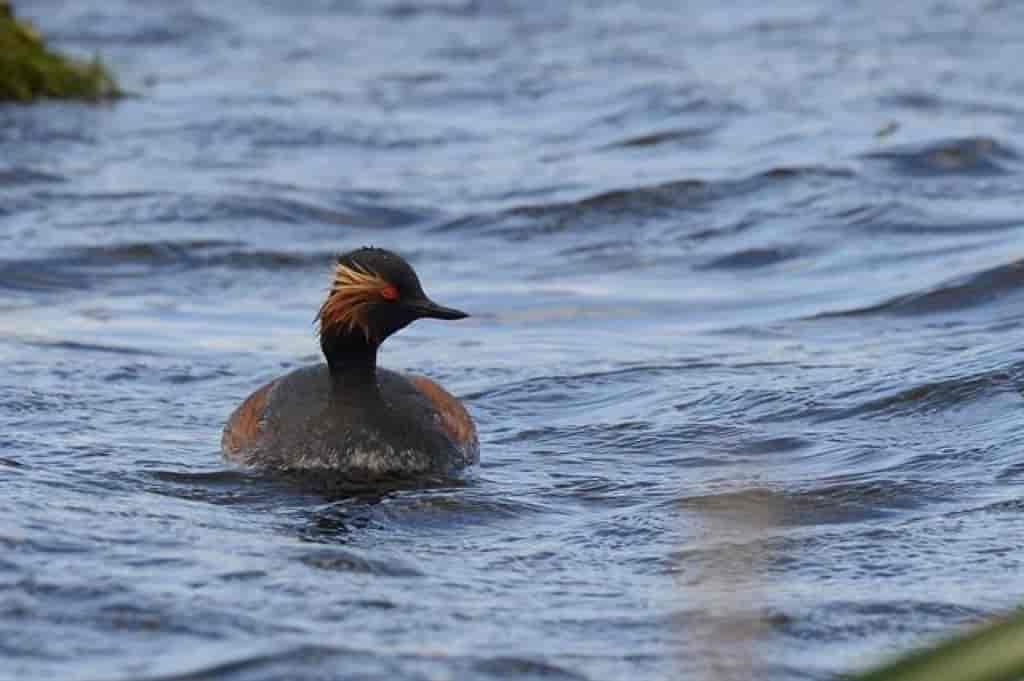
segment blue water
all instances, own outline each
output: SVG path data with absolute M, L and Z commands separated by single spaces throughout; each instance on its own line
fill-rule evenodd
M 828 679 L 1024 601 L 1024 401 L 1024 75 L 1024 5 L 1012 2 L 624 2 L 454 1 L 163 2 L 27 0 L 14 5 L 60 47 L 86 56 L 99 51 L 135 96 L 110 105 L 0 105 L 0 679 L 132 680 L 177 679 Z M 419 322 L 384 345 L 383 364 L 428 374 L 462 397 L 479 424 L 483 464 L 464 483 L 339 497 L 317 495 L 230 468 L 219 457 L 220 426 L 238 401 L 272 377 L 318 358 L 312 320 L 326 290 L 333 253 L 367 243 L 397 249 L 414 262 L 431 297 L 475 315 L 461 323 Z

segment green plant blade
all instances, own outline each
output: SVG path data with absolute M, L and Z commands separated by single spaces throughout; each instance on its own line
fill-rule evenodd
M 913 652 L 894 661 L 850 678 L 854 681 L 1018 681 L 1024 678 L 1024 610 L 1018 610 L 1008 618 L 973 630 L 966 634 L 929 648 Z

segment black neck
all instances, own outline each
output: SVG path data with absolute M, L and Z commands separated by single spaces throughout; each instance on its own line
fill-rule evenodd
M 333 378 L 344 380 L 348 383 L 354 381 L 375 383 L 377 351 L 380 345 L 369 341 L 360 333 L 339 333 L 321 336 L 321 347 Z

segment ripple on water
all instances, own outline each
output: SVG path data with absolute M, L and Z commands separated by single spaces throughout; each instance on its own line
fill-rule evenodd
M 952 215 L 946 206 L 939 210 L 926 208 L 920 201 L 904 198 L 892 198 L 866 201 L 859 197 L 855 204 L 828 212 L 828 217 L 852 228 L 850 234 L 854 239 L 865 233 L 882 237 L 889 235 L 921 237 L 921 247 L 931 248 L 923 255 L 935 255 L 950 251 L 949 249 L 961 250 L 969 246 L 969 242 L 958 241 L 955 245 L 951 246 L 941 241 L 937 245 L 928 238 L 941 237 L 1011 233 L 1021 228 L 1022 224 L 1015 216 L 1005 217 L 987 217 L 978 209 L 985 201 L 978 202 Z
M 0 167 L 0 186 L 8 188 L 20 185 L 47 184 L 67 182 L 68 178 L 62 175 L 50 172 L 46 172 L 27 167 L 19 166 L 13 166 L 11 167 Z
M 251 231 L 255 224 L 269 225 L 273 229 L 280 229 L 281 224 L 290 224 L 309 232 L 326 227 L 355 227 L 378 228 L 407 226 L 430 217 L 413 210 L 391 205 L 376 196 L 358 192 L 346 193 L 335 192 L 325 196 L 315 192 L 264 191 L 260 193 L 219 192 L 209 193 L 175 193 L 164 191 L 141 191 L 101 194 L 48 191 L 36 193 L 39 201 L 58 204 L 71 203 L 77 207 L 72 221 L 66 227 L 95 227 L 120 228 L 135 239 L 141 226 L 158 227 L 176 223 L 193 227 L 211 223 L 247 223 Z M 193 241 L 207 241 L 209 230 L 190 229 L 189 233 L 202 234 Z M 157 234 L 165 240 L 168 232 L 159 230 Z M 65 226 L 59 217 L 58 224 Z
M 519 242 L 569 233 L 585 236 L 604 233 L 620 224 L 624 220 L 634 229 L 645 225 L 666 222 L 671 225 L 673 238 L 680 241 L 690 238 L 705 238 L 707 226 L 706 212 L 719 202 L 736 200 L 741 197 L 800 180 L 842 180 L 852 177 L 852 172 L 844 168 L 816 167 L 777 167 L 756 174 L 732 179 L 717 180 L 687 179 L 645 186 L 611 190 L 572 201 L 520 206 L 493 214 L 460 217 L 437 225 L 433 230 L 442 232 L 461 231 L 485 234 Z
M 378 679 L 409 678 L 450 678 L 521 679 L 525 681 L 580 681 L 589 678 L 539 658 L 504 656 L 487 657 L 404 653 L 381 653 L 335 645 L 307 644 L 285 643 L 273 646 L 270 652 L 255 649 L 228 657 L 211 647 L 199 647 L 194 657 L 209 659 L 206 663 L 188 665 L 185 669 L 161 669 L 156 676 L 144 677 L 166 681 L 201 681 L 225 679 L 335 679 L 343 669 L 345 678 Z
M 896 172 L 911 176 L 931 176 L 955 174 L 978 175 L 1001 175 L 1010 172 L 1012 164 L 1020 159 L 1019 154 L 1009 145 L 989 137 L 967 137 L 894 147 L 864 154 L 864 158 L 888 162 Z
M 1024 260 L 1016 260 L 1009 263 L 959 277 L 929 289 L 901 295 L 871 306 L 819 314 L 814 318 L 845 317 L 854 317 L 876 315 L 899 315 L 904 316 L 934 314 L 948 314 L 958 311 L 976 308 L 1019 295 L 1024 288 Z
M 985 400 L 999 394 L 1019 392 L 1021 384 L 1020 367 L 1009 367 L 930 382 L 905 388 L 881 397 L 868 399 L 850 408 L 841 408 L 830 413 L 819 414 L 818 419 L 822 421 L 851 418 L 883 418 L 963 409 L 972 402 Z
M 569 681 L 582 681 L 588 678 L 584 675 L 544 661 L 519 657 L 494 657 L 480 660 L 473 663 L 472 667 L 474 671 L 499 679 L 540 679 L 556 681 L 562 680 Z
M 955 603 L 908 599 L 896 600 L 887 598 L 867 601 L 835 601 L 829 605 L 834 611 L 835 617 L 824 618 L 812 608 L 790 613 L 785 617 L 772 619 L 772 629 L 800 641 L 817 640 L 823 639 L 832 642 L 862 642 L 873 637 L 881 642 L 894 636 L 903 636 L 920 631 L 921 626 L 942 631 L 949 621 L 968 622 L 979 622 L 988 614 L 981 609 L 965 607 Z M 918 622 L 912 627 L 907 625 L 908 617 L 912 617 Z
M 864 481 L 825 483 L 812 489 L 791 491 L 757 488 L 687 497 L 677 500 L 681 508 L 705 515 L 755 519 L 773 527 L 854 524 L 869 520 L 897 516 L 906 511 L 924 508 L 961 496 L 964 490 L 971 489 L 972 485 L 918 480 L 872 479 Z
M 708 139 L 718 131 L 719 126 L 711 124 L 703 127 L 681 128 L 662 130 L 636 135 L 629 136 L 602 147 L 604 149 L 657 147 L 667 145 L 694 148 L 704 147 L 712 142 Z
M 358 552 L 342 550 L 334 548 L 324 549 L 315 551 L 305 550 L 296 556 L 298 561 L 308 566 L 321 570 L 391 577 L 423 577 L 424 573 L 395 556 L 372 557 Z
M 781 246 L 779 247 L 765 247 L 742 249 L 725 255 L 719 256 L 697 266 L 697 270 L 737 270 L 768 267 L 813 254 L 810 249 L 793 246 Z

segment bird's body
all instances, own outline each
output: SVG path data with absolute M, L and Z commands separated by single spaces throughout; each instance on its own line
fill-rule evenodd
M 332 380 L 328 365 L 322 364 L 300 368 L 260 388 L 235 411 L 225 428 L 222 445 L 226 456 L 237 463 L 266 469 L 300 471 L 332 470 L 345 472 L 352 478 L 366 479 L 412 475 L 447 474 L 478 461 L 478 442 L 473 422 L 461 403 L 423 376 L 407 376 L 378 367 L 373 385 Z
M 254 392 L 233 412 L 223 431 L 222 450 L 228 460 L 264 470 L 305 473 L 326 472 L 357 480 L 447 475 L 478 461 L 479 447 L 474 423 L 461 403 L 430 379 L 377 368 L 376 351 L 383 338 L 417 318 L 427 316 L 454 320 L 466 314 L 434 304 L 425 297 L 414 272 L 397 255 L 378 249 L 362 249 L 340 258 L 334 286 L 319 314 L 321 345 L 328 363 L 301 368 L 276 379 Z M 357 294 L 351 283 L 361 286 Z

